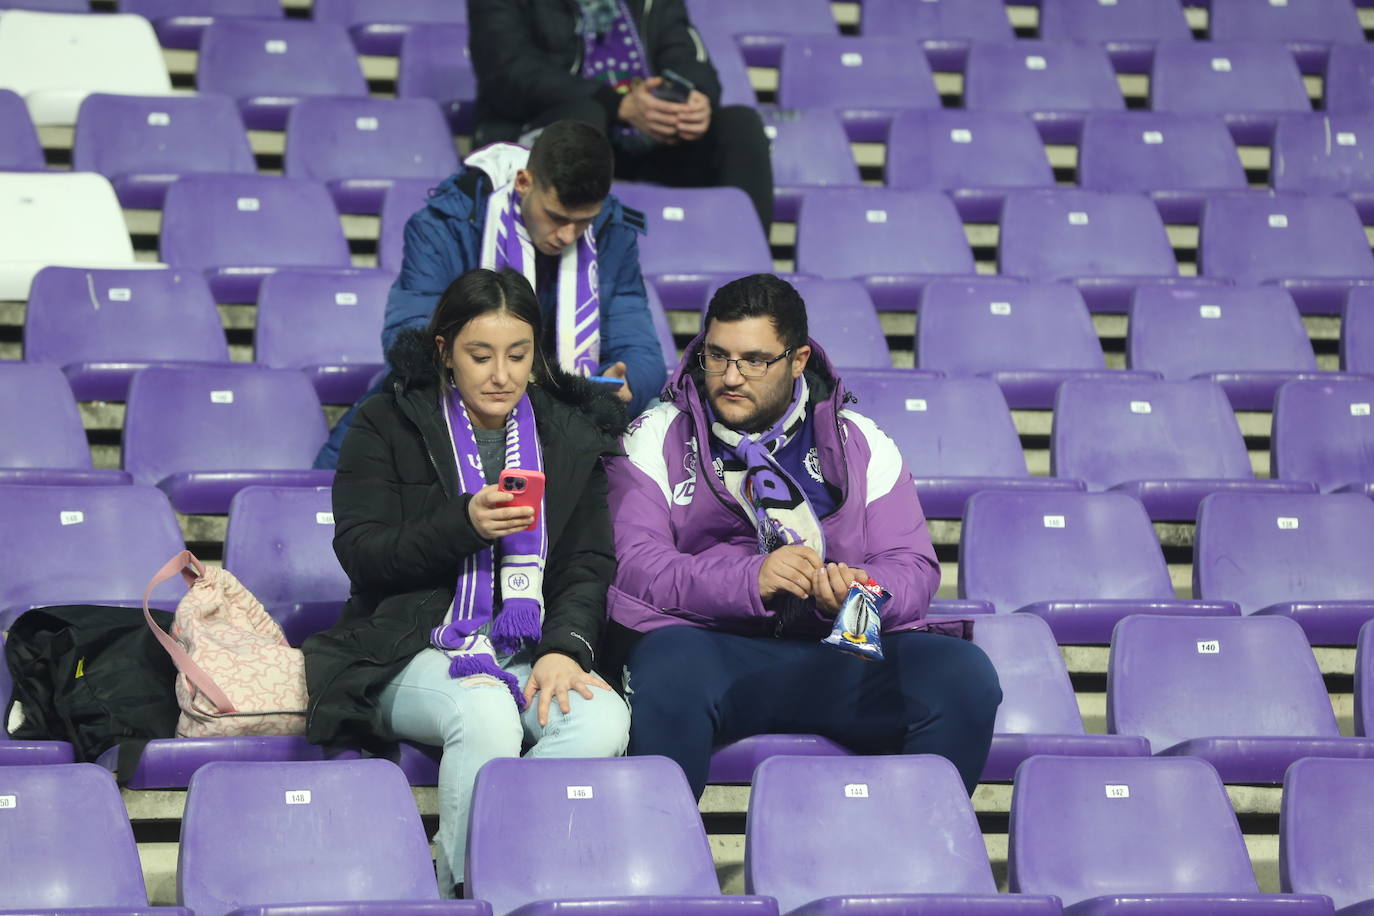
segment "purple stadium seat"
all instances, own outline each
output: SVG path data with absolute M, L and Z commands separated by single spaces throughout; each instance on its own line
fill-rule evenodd
M 59 13 L 83 13 L 90 12 L 90 0 L 0 0 L 0 10 L 22 10 Z
M 1367 44 L 1337 44 L 1332 47 L 1328 59 L 1324 82 L 1324 110 L 1332 114 L 1366 113 L 1374 106 L 1374 46 Z
M 972 640 L 983 649 L 995 666 L 1004 697 L 998 709 L 991 750 L 980 780 L 1010 782 L 1019 763 L 1036 754 L 1087 756 L 1149 756 L 1150 747 L 1143 737 L 1086 734 L 1067 669 L 1052 629 L 1044 620 L 1031 614 L 995 614 L 977 619 Z
M 767 759 L 778 756 L 801 757 L 832 756 L 851 756 L 853 752 L 828 738 L 807 734 L 762 734 L 747 737 L 715 749 L 711 756 L 708 780 L 710 784 L 750 784 L 758 766 Z
M 1161 217 L 1149 198 L 1139 193 L 1116 193 L 1069 189 L 1042 191 L 1016 191 L 1008 194 L 1002 211 L 998 259 L 1000 274 L 1044 280 L 1071 280 L 1079 286 L 1091 311 L 1125 311 L 1133 288 L 1141 282 L 1190 282 L 1179 278 L 1177 263 Z
M 655 283 L 666 310 L 704 310 L 707 292 L 721 281 L 772 270 L 772 254 L 753 206 L 743 191 L 733 187 L 695 188 L 672 188 L 653 185 L 616 183 L 612 192 L 627 206 L 644 212 L 648 233 L 639 239 L 640 263 L 646 281 Z
M 324 181 L 341 213 L 378 214 L 386 190 L 396 178 L 428 179 L 436 184 L 457 170 L 458 158 L 448 126 L 437 103 L 429 99 L 357 99 L 316 97 L 301 100 L 292 110 L 287 122 L 284 173 L 287 177 Z
M 8 735 L 6 721 L 0 721 L 0 768 L 18 765 L 45 765 L 74 763 L 74 750 L 70 742 L 62 740 L 13 739 Z M 3 660 L 3 644 L 0 642 L 0 716 L 8 714 L 12 692 L 12 680 L 8 665 Z M 0 849 L 4 849 L 4 840 L 0 839 Z
M 85 431 L 68 381 L 56 366 L 7 360 L 0 363 L 0 428 L 6 432 L 0 440 L 0 484 L 116 485 L 130 482 L 129 476 L 121 471 L 94 469 Z
M 971 222 L 996 222 L 1009 188 L 1047 188 L 1056 185 L 1040 136 L 1028 116 L 1014 112 L 942 110 L 903 112 L 892 123 L 887 147 L 886 176 L 888 187 L 942 191 L 950 195 L 964 220 Z
M 1340 350 L 1341 368 L 1346 371 L 1374 375 L 1374 287 L 1356 286 L 1349 291 L 1342 313 Z
M 868 292 L 855 280 L 835 280 L 804 276 L 788 278 L 805 303 L 811 340 L 822 348 L 832 366 L 839 368 L 842 375 L 847 376 L 847 369 L 892 369 L 892 362 L 883 328 Z M 711 291 L 711 298 L 724 283 L 720 283 Z
M 779 66 L 786 40 L 793 35 L 813 35 L 835 37 L 839 32 L 828 0 L 752 0 L 748 3 L 740 3 L 736 0 L 688 0 L 687 6 L 693 25 L 699 28 L 706 22 L 711 30 L 730 35 L 740 48 L 747 65 L 758 67 L 775 68 Z
M 256 174 L 256 164 L 238 108 L 230 97 L 210 94 L 174 97 L 125 96 L 96 93 L 87 96 L 79 109 L 73 143 L 73 165 L 76 170 L 99 172 L 110 179 L 123 206 L 132 209 L 161 209 L 169 185 L 183 175 L 193 173 Z
M 399 55 L 397 79 L 397 96 L 401 98 L 428 98 L 438 101 L 453 134 L 471 135 L 475 122 L 476 78 L 471 64 L 468 43 L 467 25 L 415 24 L 402 38 Z
M 721 85 L 720 105 L 740 105 L 755 106 L 758 102 L 742 52 L 733 35 L 725 27 L 717 27 L 715 22 L 698 20 L 692 23 L 715 68 Z
M 309 470 L 327 432 L 320 402 L 308 378 L 298 371 L 261 368 L 209 369 L 149 369 L 137 373 L 130 388 L 123 435 L 123 463 L 137 483 L 157 485 L 166 492 L 175 508 L 181 513 L 226 513 L 234 493 L 251 484 L 325 486 L 332 484 L 332 471 Z
M 163 260 L 174 267 L 204 270 L 217 303 L 254 303 L 263 277 L 282 267 L 351 267 L 350 253 L 333 203 L 323 184 L 271 176 L 190 175 L 176 182 L 166 193 L 159 251 Z
M 1260 893 L 1236 816 L 1216 770 L 1201 760 L 1140 758 L 1084 758 L 1041 756 L 1026 761 L 1019 770 L 1012 796 L 1008 856 L 1008 883 L 1013 892 L 1055 894 L 1063 900 L 1066 914 L 1168 913 L 1172 916 L 1206 916 L 1229 913 L 1331 914 L 1331 900 L 1317 896 L 1280 896 Z
M 1201 218 L 1199 244 L 1199 272 L 1205 276 L 1225 278 L 1240 282 L 1275 282 L 1289 289 L 1303 314 L 1338 314 L 1350 286 L 1374 283 L 1374 257 L 1353 203 L 1338 197 L 1287 195 L 1268 197 L 1249 195 L 1218 197 L 1207 202 Z
M 950 761 L 931 754 L 857 757 L 777 757 L 761 763 L 751 792 L 746 827 L 745 891 L 776 897 L 781 912 L 797 914 L 889 914 L 935 912 L 944 914 L 1025 913 L 1060 913 L 1059 901 L 1048 897 L 998 895 L 975 812 Z
M 1224 191 L 1244 192 L 1249 187 L 1235 144 L 1221 118 L 1213 115 L 1172 114 L 1161 112 L 1134 112 L 1092 115 L 1085 122 L 1078 160 L 1079 185 L 1087 190 L 1149 193 L 1167 224 L 1196 224 L 1206 198 Z
M 1272 410 L 1276 392 L 1285 382 L 1302 377 L 1325 380 L 1356 377 L 1318 371 L 1309 336 L 1290 294 L 1273 286 L 1220 286 L 1207 289 L 1143 284 L 1135 292 L 1129 314 L 1126 361 L 1132 368 L 1155 370 L 1171 381 L 1200 378 L 1218 382 L 1226 392 L 1234 410 Z
M 438 183 L 429 179 L 397 179 L 385 192 L 380 212 L 380 224 L 378 246 L 378 259 L 380 268 L 394 273 L 400 270 L 403 260 L 405 227 L 410 217 L 427 205 L 429 193 Z
M 32 121 L 21 97 L 9 89 L 0 88 L 0 170 L 29 171 L 43 171 L 46 167 L 45 158 Z
M 147 742 L 130 773 L 118 773 L 118 767 L 121 748 L 115 745 L 100 755 L 96 762 L 121 778 L 121 783 L 132 789 L 185 789 L 195 772 L 207 764 L 217 762 L 253 763 L 272 762 L 314 762 L 339 759 L 357 759 L 361 756 L 358 750 L 329 748 L 309 743 L 304 736 L 237 736 L 202 738 L 158 738 Z
M 933 70 L 963 72 L 970 46 L 975 42 L 1012 40 L 1013 32 L 1002 0 L 925 0 L 917 4 L 904 0 L 866 0 L 862 5 L 861 27 L 865 35 L 895 37 L 920 41 Z
M 1131 613 L 1151 613 L 1175 615 L 1236 615 L 1238 610 L 1232 601 L 1196 601 L 1176 598 L 1164 557 L 1151 525 L 1138 502 L 1122 494 L 1003 492 L 974 493 L 966 508 L 960 546 L 959 597 L 989 601 L 999 613 L 1026 612 L 1046 619 L 1059 643 L 1107 643 L 1115 623 Z
M 1127 73 L 1148 73 L 1156 44 L 1160 41 L 1193 39 L 1180 0 L 1117 0 L 1113 2 L 1083 2 L 1079 0 L 1042 0 L 1040 7 L 1039 34 L 1041 38 L 1055 41 L 1072 40 L 1094 42 L 1104 46 L 1118 72 Z
M 667 369 L 671 375 L 679 362 L 680 354 L 670 324 L 655 287 L 651 282 L 645 284 L 649 310 Z
M 1281 42 L 1293 53 L 1303 73 L 1320 74 L 1324 72 L 1332 43 L 1363 43 L 1366 37 L 1354 6 L 1349 0 L 1286 0 L 1280 3 L 1254 3 L 1249 0 L 1210 0 L 1208 24 L 1209 34 L 1213 41 L 1258 41 Z
M 1147 737 L 1156 756 L 1199 757 L 1211 763 L 1227 783 L 1279 784 L 1288 765 L 1302 757 L 1374 757 L 1374 739 L 1341 737 L 1325 684 L 1302 628 L 1293 620 L 1275 616 L 1194 618 L 1141 615 L 1125 618 L 1114 631 L 1109 664 L 1107 694 L 1108 731 Z
M 324 271 L 290 270 L 266 276 L 259 293 L 255 341 L 257 362 L 275 368 L 302 369 L 311 379 L 323 404 L 351 404 L 369 389 L 371 378 L 384 367 L 379 335 L 388 294 L 395 276 L 387 272 L 370 270 Z
M 248 763 L 206 763 L 190 780 L 182 823 L 177 875 L 177 900 L 200 916 L 222 916 L 240 906 L 259 905 L 439 899 L 425 832 L 411 791 L 400 771 L 387 760 L 368 759 L 315 762 Z
M 1313 644 L 1354 646 L 1360 626 L 1374 617 L 1374 567 L 1365 561 L 1374 531 L 1374 502 L 1359 494 L 1299 494 L 1265 495 L 1217 493 L 1202 502 L 1194 549 L 1193 590 L 1200 598 L 1235 601 L 1245 614 L 1289 616 L 1299 623 Z
M 795 222 L 804 190 L 818 186 L 861 186 L 859 173 L 847 136 L 836 112 L 825 109 L 769 109 L 762 112 L 765 133 L 770 141 L 774 188 L 774 218 L 783 222 Z
M 778 104 L 786 108 L 826 108 L 838 110 L 852 141 L 884 143 L 893 114 L 902 109 L 938 109 L 941 105 L 930 67 L 924 55 L 912 53 L 910 42 L 888 37 L 839 37 L 796 36 L 789 39 L 783 51 L 778 90 Z
M 205 280 L 199 273 L 170 270 L 89 270 L 51 266 L 39 272 L 32 284 L 25 321 L 25 360 L 61 366 L 78 401 L 124 401 L 134 373 L 150 366 L 229 366 L 230 360 L 223 325 Z
M 1112 381 L 1070 380 L 1061 385 L 1055 402 L 1050 454 L 1052 474 L 1085 480 L 1089 490 L 1118 490 L 1142 500 L 1152 520 L 1193 520 L 1202 497 L 1217 491 L 1256 493 L 1302 493 L 1314 490 L 1310 483 L 1255 478 L 1242 434 L 1223 388 L 1209 380 L 1170 381 L 1126 379 Z
M 498 916 L 514 912 L 527 915 L 564 912 L 683 913 L 741 910 L 764 916 L 777 913 L 777 902 L 767 897 L 721 897 L 712 856 L 697 807 L 680 767 L 664 757 L 649 756 L 620 758 L 497 758 L 485 764 L 478 774 L 471 807 L 465 894 L 489 902 Z M 531 856 L 528 849 L 556 834 L 579 853 L 575 856 Z M 581 901 L 561 908 L 556 901 Z
M 1355 669 L 1354 713 L 1355 735 L 1374 738 L 1374 622 L 1367 622 L 1358 633 Z
M 291 107 L 306 96 L 365 96 L 369 93 L 356 54 L 345 30 L 339 24 L 286 20 L 219 19 L 205 28 L 199 48 L 197 83 L 201 91 L 228 94 L 236 99 L 250 130 L 283 130 Z
M 0 633 L 21 612 L 33 607 L 63 604 L 96 604 L 140 607 L 149 578 L 172 556 L 185 548 L 178 524 L 165 495 L 151 487 L 123 486 L 0 486 L 0 517 L 5 519 L 7 548 L 0 552 Z M 152 605 L 171 610 L 185 591 L 184 584 L 168 582 L 154 590 Z
M 1274 410 L 1271 456 L 1274 476 L 1279 478 L 1312 481 L 1323 492 L 1355 492 L 1374 497 L 1374 430 L 1371 426 L 1371 407 L 1374 403 L 1374 379 L 1360 377 L 1305 380 L 1291 382 L 1279 388 Z
M 1308 758 L 1294 762 L 1285 773 L 1279 831 L 1279 867 L 1282 890 L 1292 893 L 1321 894 L 1331 897 L 1335 906 L 1346 916 L 1365 916 L 1374 911 L 1374 875 L 1367 866 L 1374 857 L 1374 833 L 1366 828 L 1374 817 L 1374 760 Z
M 453 24 L 465 25 L 467 21 L 467 5 L 449 0 L 390 0 L 382 10 L 373 0 L 318 0 L 312 6 L 313 20 L 337 23 L 347 28 L 358 53 L 367 55 L 396 56 L 400 51 L 404 38 L 416 25 Z
M 893 438 L 914 478 L 926 517 L 957 518 L 963 516 L 966 500 L 979 490 L 998 488 L 1043 491 L 1081 490 L 1078 481 L 1031 477 L 1006 403 L 995 383 L 983 378 L 936 378 L 901 369 L 844 372 L 844 383 L 859 397 L 856 410 Z
M 1097 333 L 1081 295 L 1072 285 L 979 276 L 968 280 L 941 280 L 928 284 L 922 292 L 916 338 L 916 364 L 922 368 L 939 370 L 952 377 L 981 376 L 995 380 L 1012 409 L 1051 409 L 1059 383 L 1070 378 L 1121 379 L 1123 370 L 1107 369 Z M 1131 373 L 1156 378 L 1157 373 Z
M 1280 119 L 1274 136 L 1270 177 L 1274 191 L 1344 195 L 1353 202 L 1365 222 L 1374 223 L 1374 113 L 1352 114 L 1322 114 L 1286 116 Z
M 964 88 L 964 105 L 971 110 L 1016 111 L 1031 115 L 1047 143 L 1076 143 L 1086 115 L 1093 111 L 1123 111 L 1125 104 L 1106 50 L 1094 43 L 1070 41 L 1057 42 L 1022 40 L 974 44 L 970 51 Z
M 952 276 L 964 277 L 975 274 L 974 260 L 958 212 L 949 198 L 939 191 L 894 190 L 881 188 L 821 189 L 808 191 L 803 200 L 796 235 L 797 271 L 828 278 L 854 278 L 862 280 L 879 311 L 915 310 L 920 289 L 933 279 Z
M 279 0 L 119 0 L 121 12 L 140 14 L 151 21 L 160 43 L 165 48 L 188 50 L 198 49 L 203 32 L 208 25 L 220 18 L 240 18 L 281 19 L 285 13 Z
M 1159 42 L 1150 76 L 1150 107 L 1156 111 L 1222 115 L 1238 144 L 1268 145 L 1277 120 L 1281 115 L 1312 110 L 1297 64 L 1286 47 L 1276 42 Z

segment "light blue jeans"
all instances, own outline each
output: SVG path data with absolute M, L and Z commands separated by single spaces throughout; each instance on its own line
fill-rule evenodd
M 593 700 L 569 690 L 570 713 L 563 714 L 556 700 L 551 703 L 546 727 L 538 725 L 538 695 L 520 714 L 507 686 L 491 677 L 475 677 L 456 680 L 449 676 L 449 657 L 434 648 L 425 648 L 382 690 L 377 716 L 381 729 L 403 739 L 443 747 L 438 779 L 439 827 L 436 839 L 440 894 L 451 897 L 454 883 L 463 881 L 469 811 L 476 774 L 483 764 L 494 758 L 520 756 L 522 747 L 529 745 L 528 757 L 594 757 L 623 755 L 628 741 L 629 709 L 615 692 L 592 686 Z M 523 688 L 531 672 L 531 653 L 525 650 L 503 661 L 502 668 L 516 677 Z

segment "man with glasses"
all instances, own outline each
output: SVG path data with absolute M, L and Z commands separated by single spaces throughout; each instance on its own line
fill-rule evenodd
M 723 286 L 710 302 L 703 333 L 689 346 L 659 405 L 634 421 L 622 442 L 627 455 L 608 461 L 611 506 L 619 568 L 607 602 L 612 621 L 602 669 L 622 682 L 632 707 L 630 754 L 665 754 L 680 763 L 699 798 L 704 789 L 713 747 L 767 732 L 820 734 L 861 753 L 936 753 L 953 761 L 971 793 L 987 757 L 1000 690 L 994 668 L 972 641 L 969 620 L 925 618 L 941 574 L 910 473 L 892 441 L 851 405 L 855 401 L 808 333 L 805 306 L 793 286 L 772 275 L 753 275 Z M 822 644 L 852 584 L 873 579 L 893 595 L 881 611 L 883 659 L 873 661 Z

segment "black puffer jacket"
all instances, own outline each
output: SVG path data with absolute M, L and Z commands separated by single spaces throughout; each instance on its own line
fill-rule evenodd
M 403 333 L 387 356 L 395 370 L 382 393 L 365 402 L 343 444 L 334 487 L 335 551 L 353 586 L 339 625 L 307 639 L 303 645 L 310 702 L 307 735 L 313 743 L 377 744 L 371 723 L 379 690 L 428 642 L 432 628 L 440 624 L 453 598 L 459 559 L 490 545 L 473 529 L 466 510 L 472 496 L 457 494 L 457 470 L 439 403 L 438 377 L 429 354 L 433 345 L 420 330 Z M 545 507 L 549 550 L 544 581 L 545 621 L 536 656 L 560 651 L 590 670 L 604 620 L 607 588 L 614 576 L 615 558 L 606 500 L 607 484 L 600 456 L 619 453 L 616 438 L 626 424 L 620 402 L 596 384 L 561 373 L 548 385 L 530 388 L 547 480 Z

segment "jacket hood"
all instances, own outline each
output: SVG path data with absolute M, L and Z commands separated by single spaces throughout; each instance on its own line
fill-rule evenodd
M 810 403 L 826 399 L 838 393 L 842 400 L 852 397 L 843 387 L 832 363 L 822 347 L 812 338 L 808 338 L 807 344 L 813 349 L 805 373 L 811 392 Z M 679 397 L 685 396 L 688 388 L 695 386 L 701 374 L 697 369 L 697 356 L 703 344 L 705 333 L 704 329 L 684 348 L 683 357 L 668 378 L 663 394 L 663 400 L 678 402 Z

